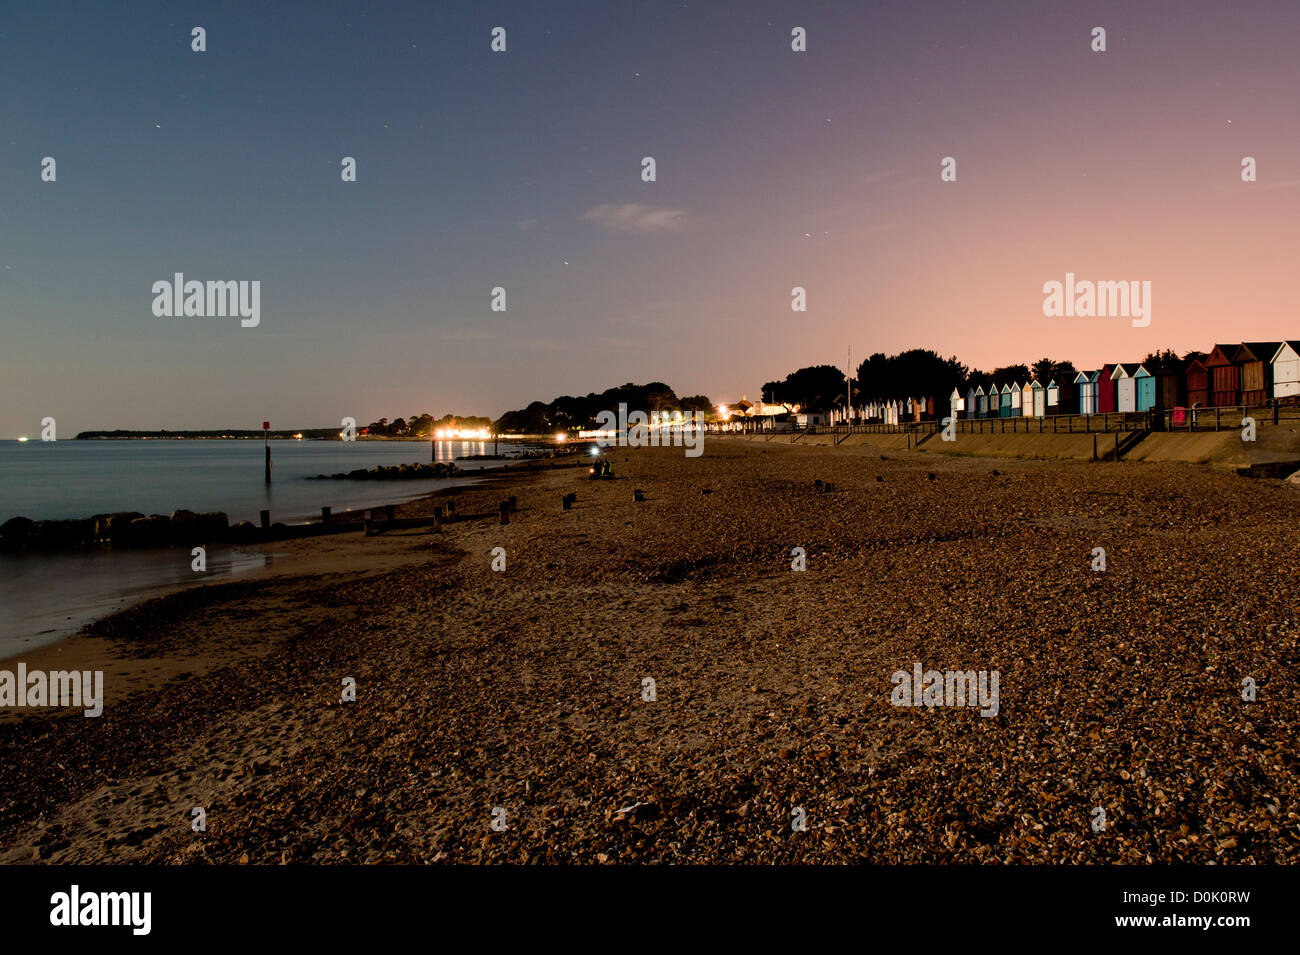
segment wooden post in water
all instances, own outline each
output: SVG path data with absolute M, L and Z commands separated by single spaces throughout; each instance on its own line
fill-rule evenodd
M 260 522 L 260 526 L 264 529 L 269 529 L 270 525 L 270 511 L 264 509 L 259 512 Z
M 364 536 L 373 536 L 373 529 L 372 510 L 366 510 L 363 514 L 363 522 Z
M 271 484 L 271 453 L 269 449 L 269 421 L 264 421 L 262 424 L 264 435 L 265 469 L 265 483 Z
M 322 506 L 321 511 L 321 520 L 322 524 L 329 524 L 331 519 L 331 508 L 328 506 Z

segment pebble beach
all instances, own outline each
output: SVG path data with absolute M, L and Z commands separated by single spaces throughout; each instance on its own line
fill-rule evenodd
M 609 449 L 615 479 L 594 482 L 577 470 L 539 470 L 401 506 L 401 516 L 422 516 L 450 497 L 461 519 L 448 525 L 278 543 L 273 568 L 237 581 L 194 587 L 125 611 L 4 666 L 104 669 L 107 704 L 98 719 L 58 709 L 0 714 L 0 862 L 218 863 L 1293 863 L 1300 860 L 1300 571 L 1300 486 L 1189 464 L 1020 460 L 710 439 L 697 459 L 677 448 Z M 894 705 L 892 674 L 925 670 L 996 671 L 1001 677 L 996 715 L 971 707 Z M 515 494 L 519 511 L 501 527 L 496 504 Z M 355 681 L 355 702 L 341 699 L 347 678 Z

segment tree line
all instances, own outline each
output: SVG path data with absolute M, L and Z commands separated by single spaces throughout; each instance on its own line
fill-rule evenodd
M 601 411 L 617 412 L 620 404 L 626 404 L 629 411 L 657 412 L 681 412 L 684 416 L 696 411 L 707 413 L 713 409 L 710 400 L 706 395 L 679 397 L 670 386 L 662 382 L 652 382 L 641 385 L 630 383 L 583 396 L 562 395 L 549 402 L 534 401 L 524 408 L 504 413 L 494 424 L 499 431 L 509 433 L 545 434 L 591 429 L 597 427 L 597 417 Z
M 1045 386 L 1054 380 L 1059 384 L 1072 382 L 1078 373 L 1073 363 L 1044 357 L 1031 365 L 1017 364 L 998 367 L 990 371 L 970 367 L 954 356 L 946 358 L 929 349 L 910 349 L 891 356 L 878 351 L 858 364 L 852 383 L 852 402 L 855 407 L 870 401 L 884 401 L 926 397 L 947 398 L 955 387 L 964 392 L 967 388 L 1026 381 L 1033 377 Z M 849 397 L 849 382 L 843 370 L 833 365 L 824 364 L 800 368 L 781 379 L 765 382 L 761 395 L 765 402 L 799 407 L 806 411 L 826 411 L 844 407 Z M 1205 358 L 1204 352 L 1189 351 L 1180 358 L 1172 349 L 1148 353 L 1142 362 L 1153 375 L 1181 374 L 1192 358 Z

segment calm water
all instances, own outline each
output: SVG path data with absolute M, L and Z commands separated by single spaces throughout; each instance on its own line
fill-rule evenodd
M 258 521 L 258 511 L 269 508 L 274 522 L 318 518 L 322 504 L 341 511 L 412 499 L 437 488 L 474 483 L 473 475 L 441 480 L 361 481 L 307 481 L 308 477 L 382 465 L 430 462 L 431 452 L 428 442 L 272 441 L 273 483 L 264 484 L 262 441 L 249 440 L 0 441 L 0 523 L 14 516 L 42 519 L 80 518 L 117 510 L 167 514 L 176 509 L 226 512 L 232 524 L 240 520 Z M 187 549 L 172 549 L 121 552 L 100 549 L 76 554 L 0 554 L 0 658 L 60 639 L 99 617 L 192 580 Z M 204 582 L 226 579 L 266 564 L 271 558 L 257 552 L 212 545 Z M 491 442 L 438 441 L 437 460 L 448 462 L 462 455 L 492 453 Z M 500 462 L 459 462 L 457 466 L 474 471 Z M 502 444 L 502 453 L 519 448 Z
M 14 516 L 42 519 L 78 518 L 114 511 L 168 514 L 174 510 L 225 511 L 232 524 L 242 520 L 257 521 L 259 510 L 270 509 L 272 520 L 290 522 L 319 516 L 321 505 L 338 511 L 412 499 L 436 488 L 469 483 L 468 479 L 392 481 L 308 481 L 309 477 L 383 465 L 430 462 L 431 454 L 428 442 L 382 441 L 271 441 L 273 484 L 265 485 L 261 440 L 162 440 L 22 442 L 0 440 L 0 523 Z M 438 460 L 446 462 L 463 455 L 491 453 L 491 443 L 458 441 L 437 443 Z M 478 469 L 480 462 L 460 462 L 459 467 Z

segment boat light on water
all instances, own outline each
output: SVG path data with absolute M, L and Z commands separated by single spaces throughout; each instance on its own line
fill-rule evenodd
M 27 442 L 29 440 L 28 436 L 19 436 L 17 439 L 18 442 L 23 443 Z

